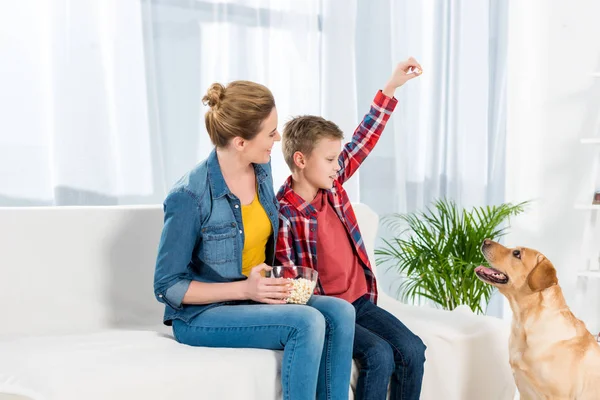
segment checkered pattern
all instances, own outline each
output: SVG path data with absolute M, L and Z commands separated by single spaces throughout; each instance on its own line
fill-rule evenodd
M 350 200 L 342 185 L 353 175 L 375 146 L 386 124 L 397 104 L 397 99 L 385 96 L 380 90 L 376 95 L 369 111 L 355 131 L 351 141 L 345 145 L 339 158 L 341 168 L 331 190 L 326 191 L 327 199 L 334 209 L 348 232 L 355 250 L 364 269 L 367 282 L 369 300 L 376 303 L 377 299 L 377 289 L 376 282 Z M 316 241 L 317 237 L 317 212 L 311 204 L 306 202 L 292 190 L 292 182 L 290 176 L 279 191 L 277 197 L 280 203 L 280 224 L 277 242 L 276 257 L 278 263 L 285 266 L 300 266 L 312 268 L 318 270 Z M 314 294 L 326 295 L 320 282 L 318 282 Z

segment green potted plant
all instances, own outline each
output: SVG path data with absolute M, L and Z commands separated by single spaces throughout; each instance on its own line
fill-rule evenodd
M 480 251 L 481 244 L 485 238 L 497 240 L 506 234 L 510 217 L 523 213 L 526 202 L 514 205 L 509 203 L 497 206 L 475 207 L 469 210 L 461 209 L 451 200 L 443 199 L 435 202 L 433 207 L 425 210 L 407 214 L 393 214 L 383 218 L 382 223 L 394 233 L 395 237 L 383 240 L 384 245 L 375 250 L 377 265 L 388 263 L 389 268 L 395 268 L 403 278 L 399 288 L 399 297 L 404 301 L 413 301 L 419 297 L 427 298 L 445 309 L 451 310 L 460 305 L 467 305 L 473 312 L 484 313 L 483 307 L 487 304 L 494 289 L 477 278 L 473 271 L 475 267 L 486 263 Z

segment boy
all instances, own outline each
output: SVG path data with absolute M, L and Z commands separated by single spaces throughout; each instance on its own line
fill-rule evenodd
M 352 303 L 356 311 L 356 325 L 353 356 L 358 362 L 360 371 L 355 395 L 356 399 L 385 399 L 391 377 L 391 399 L 419 399 L 421 389 L 426 347 L 421 340 L 391 314 L 376 306 L 377 294 L 376 283 L 351 204 L 342 184 L 350 178 L 374 147 L 397 103 L 393 92 L 407 81 L 421 75 L 421 67 L 412 57 L 398 65 L 383 91 L 377 93 L 370 110 L 356 130 L 351 141 L 340 152 L 343 134 L 337 125 L 320 117 L 310 116 L 296 117 L 286 124 L 283 131 L 282 145 L 285 161 L 293 172 L 277 195 L 280 205 L 280 224 L 276 253 L 277 262 L 285 266 L 302 266 L 317 269 L 320 277 L 314 293 L 338 297 Z

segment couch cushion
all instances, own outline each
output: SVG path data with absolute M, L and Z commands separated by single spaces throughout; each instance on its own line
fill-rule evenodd
M 37 399 L 56 400 L 157 399 L 207 399 L 228 398 L 275 399 L 281 390 L 278 373 L 282 352 L 253 349 L 222 349 L 191 347 L 177 343 L 171 336 L 147 331 L 108 331 L 95 334 L 33 337 L 0 342 L 0 392 L 20 394 Z
M 153 291 L 153 276 L 158 244 L 163 223 L 162 206 L 121 207 L 68 207 L 0 208 L 0 242 L 3 246 L 0 267 L 0 300 L 4 306 L 0 308 L 0 320 L 11 322 L 0 324 L 0 335 L 49 335 L 65 333 L 90 333 L 112 328 L 147 330 L 161 329 L 164 307 L 156 301 Z
M 158 207 L 124 207 L 0 209 L 0 242 L 4 243 L 0 300 L 12 306 L 0 308 L 0 318 L 6 323 L 0 324 L 0 392 L 22 394 L 37 400 L 103 399 L 210 399 L 215 398 L 276 399 L 281 391 L 278 375 L 281 353 L 267 350 L 194 348 L 176 343 L 161 322 L 162 308 L 152 295 L 152 280 L 157 244 L 162 224 L 162 209 Z M 381 292 L 378 304 L 394 314 L 428 345 L 422 398 L 453 400 L 476 399 L 512 399 L 514 385 L 508 364 L 508 325 L 502 321 L 457 310 L 452 312 L 403 305 Z M 356 204 L 355 210 L 371 259 L 378 218 L 367 206 Z M 66 336 L 48 336 L 65 332 Z M 114 328 L 135 330 L 105 330 Z
M 14 393 L 28 396 L 35 400 L 108 399 L 124 399 L 141 398 L 148 400 L 170 398 L 189 399 L 236 398 L 264 400 L 280 398 L 281 390 L 279 375 L 281 352 L 255 349 L 200 348 L 179 344 L 168 334 L 146 331 L 106 331 L 93 334 L 34 337 L 26 337 L 0 341 L 0 393 Z M 508 400 L 514 395 L 514 386 L 508 365 L 507 345 L 508 327 L 506 322 L 489 317 L 476 316 L 468 310 L 458 309 L 452 312 L 404 305 L 384 294 L 380 297 L 380 305 L 394 314 L 424 340 L 428 347 L 422 399 L 446 398 L 452 400 L 489 398 Z M 352 386 L 354 388 L 358 374 L 354 364 L 352 376 Z
M 253 399 L 260 400 L 281 398 L 280 369 L 282 352 L 256 349 L 205 348 L 188 346 L 177 343 L 171 335 L 147 331 L 106 331 L 93 334 L 34 337 L 0 341 L 0 400 L 4 400 L 1 393 L 12 393 L 36 400 L 74 400 L 127 399 L 162 400 L 166 398 L 189 399 Z M 354 363 L 352 373 L 352 387 L 355 387 L 358 371 Z M 353 391 L 349 388 L 349 399 L 353 398 Z
M 158 245 L 163 225 L 163 211 L 161 205 L 150 206 L 50 207 L 0 208 L 0 242 L 3 246 L 0 267 L 0 302 L 11 307 L 0 307 L 0 320 L 12 322 L 0 324 L 0 337 L 4 335 L 50 335 L 66 333 L 91 333 L 107 329 L 165 330 L 162 326 L 163 306 L 155 299 L 153 291 L 153 278 Z M 371 258 L 378 222 L 377 215 L 365 205 L 353 204 Z

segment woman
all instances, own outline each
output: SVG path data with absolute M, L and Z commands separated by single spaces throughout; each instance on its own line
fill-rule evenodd
M 212 84 L 203 100 L 210 108 L 205 117 L 206 128 L 215 147 L 208 158 L 179 180 L 164 201 L 165 217 L 156 266 L 154 286 L 157 299 L 165 305 L 164 324 L 172 325 L 175 338 L 182 343 L 195 346 L 284 349 L 281 378 L 284 399 L 315 399 L 347 399 L 352 358 L 355 316 L 353 307 L 341 299 L 313 296 L 307 305 L 283 305 L 291 290 L 285 279 L 264 278 L 260 272 L 270 270 L 274 259 L 274 236 L 278 231 L 278 203 L 274 194 L 270 163 L 270 152 L 275 141 L 279 141 L 277 112 L 272 94 L 266 87 L 249 81 L 235 81 L 224 87 L 219 84 Z

